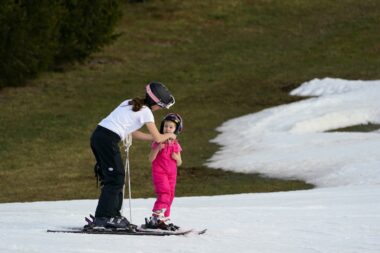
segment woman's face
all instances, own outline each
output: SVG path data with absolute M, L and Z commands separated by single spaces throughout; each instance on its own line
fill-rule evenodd
M 154 104 L 151 108 L 152 111 L 156 111 L 162 109 L 162 107 L 160 107 L 160 106 L 156 104 L 155 106 Z

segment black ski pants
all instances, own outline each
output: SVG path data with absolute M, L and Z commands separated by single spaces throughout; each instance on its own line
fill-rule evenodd
M 95 214 L 95 217 L 111 217 L 120 216 L 124 196 L 123 193 L 125 181 L 125 172 L 118 144 L 120 141 L 120 137 L 115 133 L 101 126 L 97 126 L 91 137 L 91 148 L 96 159 L 97 163 L 100 168 L 100 179 L 102 187 L 98 203 Z

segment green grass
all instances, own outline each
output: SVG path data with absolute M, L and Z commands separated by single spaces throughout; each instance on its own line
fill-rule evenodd
M 370 123 L 366 124 L 362 124 L 348 127 L 336 129 L 328 131 L 329 132 L 372 132 L 380 129 L 380 124 L 377 124 Z
M 185 130 L 180 138 L 183 149 L 184 171 L 178 183 L 177 196 L 302 189 L 312 187 L 302 182 L 270 179 L 254 175 L 237 174 L 204 168 L 203 164 L 219 148 L 208 141 L 217 135 L 215 128 L 228 119 L 277 105 L 295 101 L 299 98 L 288 96 L 288 92 L 304 81 L 328 76 L 350 79 L 380 79 L 380 57 L 380 3 L 376 0 L 308 1 L 252 0 L 235 1 L 231 0 L 210 1 L 151 0 L 141 4 L 126 4 L 123 17 L 116 30 L 123 35 L 114 43 L 84 63 L 66 67 L 61 73 L 46 73 L 23 88 L 1 90 L 0 96 L 0 179 L 2 187 L 0 202 L 88 198 L 96 198 L 98 194 L 92 172 L 94 162 L 89 146 L 89 137 L 96 124 L 124 99 L 142 95 L 145 84 L 151 80 L 162 81 L 173 91 L 177 102 L 172 111 L 180 113 L 185 120 Z M 147 158 L 149 144 L 136 141 L 131 149 L 132 182 L 135 197 L 153 196 L 150 178 L 150 166 Z M 158 122 L 165 112 L 161 111 L 155 116 Z

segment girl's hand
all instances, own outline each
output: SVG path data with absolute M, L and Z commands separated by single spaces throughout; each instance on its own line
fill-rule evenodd
M 170 133 L 169 141 L 170 140 L 175 140 L 177 137 L 174 133 Z
M 176 161 L 176 165 L 179 166 L 183 163 L 182 162 L 181 154 L 182 153 L 178 152 L 179 153 L 173 152 L 171 156 L 173 160 L 174 159 Z
M 172 158 L 173 159 L 177 161 L 179 161 L 180 158 L 179 153 L 177 153 L 173 152 L 171 156 Z

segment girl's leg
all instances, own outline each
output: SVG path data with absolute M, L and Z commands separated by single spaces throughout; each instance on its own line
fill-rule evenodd
M 163 171 L 159 169 L 161 168 L 153 168 L 153 182 L 156 195 L 156 200 L 152 211 L 155 212 L 159 210 L 166 209 L 171 200 L 170 187 L 169 180 L 167 174 L 162 172 Z
M 154 175 L 153 179 L 156 193 L 157 199 L 153 208 L 153 214 L 149 221 L 146 222 L 146 226 L 152 228 L 157 228 L 167 230 L 174 231 L 180 228 L 171 223 L 169 218 L 170 212 L 170 207 L 174 197 L 174 193 L 176 178 L 166 173 L 158 173 L 159 170 L 153 169 Z
M 175 196 L 175 191 L 177 176 L 177 170 L 175 169 L 170 175 L 168 178 L 170 189 L 170 195 L 169 202 L 167 206 L 167 208 L 164 214 L 165 214 L 165 217 L 170 217 L 171 207 L 172 204 Z

